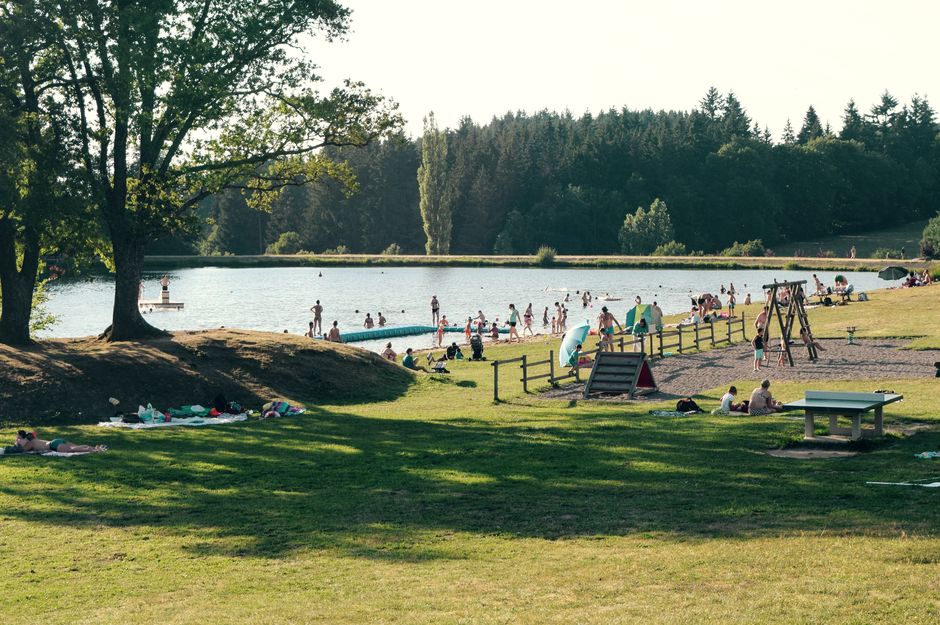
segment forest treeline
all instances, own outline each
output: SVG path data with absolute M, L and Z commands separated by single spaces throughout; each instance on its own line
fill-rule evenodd
M 207 254 L 256 254 L 266 251 L 342 251 L 368 253 L 422 253 L 429 249 L 457 254 L 532 253 L 543 244 L 566 254 L 652 253 L 632 246 L 623 234 L 625 219 L 658 199 L 667 207 L 673 239 L 690 250 L 716 252 L 737 242 L 761 239 L 766 246 L 843 232 L 862 231 L 933 216 L 940 206 L 940 150 L 936 115 L 926 98 L 916 96 L 902 104 L 886 91 L 872 109 L 862 113 L 851 100 L 845 108 L 838 133 L 822 122 L 812 106 L 795 126 L 788 121 L 779 141 L 750 117 L 734 94 L 710 89 L 693 111 L 612 110 L 576 117 L 567 112 L 511 113 L 481 125 L 466 117 L 455 129 L 439 130 L 430 119 L 423 137 L 413 139 L 402 134 L 359 148 L 325 148 L 331 158 L 348 162 L 359 183 L 355 191 L 330 182 L 288 188 L 267 213 L 251 209 L 237 190 L 205 200 L 201 209 L 209 225 L 192 249 Z M 425 199 L 419 189 L 419 169 L 428 175 Z M 428 218 L 439 224 L 427 232 Z

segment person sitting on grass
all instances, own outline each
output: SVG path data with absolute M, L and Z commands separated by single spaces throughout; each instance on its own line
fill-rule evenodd
M 712 414 L 721 415 L 726 415 L 732 412 L 748 412 L 748 402 L 746 401 L 742 403 L 734 403 L 737 396 L 737 390 L 735 386 L 731 386 L 726 394 L 724 394 L 721 399 L 719 408 L 715 409 Z
M 38 438 L 34 432 L 28 432 L 19 429 L 14 445 L 20 448 L 24 452 L 43 453 L 47 452 L 70 453 L 87 453 L 102 452 L 107 450 L 107 446 L 101 445 L 92 446 L 86 445 L 80 445 L 69 442 L 62 438 L 55 438 L 49 441 Z
M 421 371 L 425 373 L 429 373 L 429 370 L 423 366 L 416 364 L 412 348 L 408 348 L 404 357 L 402 363 L 404 367 L 413 371 Z
M 385 348 L 381 353 L 384 358 L 392 362 L 395 362 L 397 358 L 397 355 L 392 348 L 392 343 L 388 342 Z
M 932 277 L 931 273 L 929 269 L 924 269 L 924 270 L 921 276 L 921 282 L 923 286 L 931 285 L 932 281 Z
M 773 399 L 771 392 L 769 391 L 770 381 L 766 379 L 761 382 L 759 387 L 755 388 L 751 395 L 748 408 L 748 414 L 753 415 L 766 415 L 778 412 L 782 409 L 782 404 Z
M 491 336 L 491 339 L 495 341 L 499 339 L 499 329 L 496 323 L 494 322 L 493 321 L 490 332 Z

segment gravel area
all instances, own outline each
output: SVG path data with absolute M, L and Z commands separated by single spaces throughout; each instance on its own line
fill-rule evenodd
M 858 339 L 856 345 L 848 345 L 844 339 L 829 339 L 819 341 L 826 351 L 819 351 L 819 361 L 808 362 L 805 348 L 793 344 L 794 367 L 776 366 L 776 354 L 771 354 L 771 365 L 762 367 L 761 373 L 753 372 L 753 352 L 749 344 L 740 343 L 729 347 L 691 354 L 679 355 L 652 360 L 652 371 L 660 391 L 644 397 L 648 399 L 657 400 L 693 395 L 704 390 L 728 385 L 736 380 L 747 379 L 795 380 L 801 381 L 865 379 L 880 380 L 935 377 L 934 363 L 940 360 L 940 350 L 924 350 L 920 351 L 899 349 L 909 340 L 889 339 Z M 584 384 L 574 384 L 551 390 L 544 396 L 556 398 L 580 399 Z M 594 396 L 619 402 L 628 398 L 622 395 Z

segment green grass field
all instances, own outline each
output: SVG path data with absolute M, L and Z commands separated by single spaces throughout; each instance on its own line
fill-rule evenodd
M 888 248 L 899 251 L 903 246 L 907 258 L 915 258 L 919 253 L 919 245 L 927 220 L 919 221 L 871 232 L 829 236 L 816 239 L 771 246 L 777 256 L 795 256 L 799 251 L 801 256 L 811 257 L 817 255 L 820 250 L 833 252 L 836 257 L 848 257 L 850 248 L 855 245 L 858 258 L 868 258 L 878 248 Z
M 855 380 L 814 385 L 819 388 L 870 390 L 874 386 L 894 388 L 907 399 L 886 409 L 886 422 L 927 422 L 935 428 L 856 457 L 809 461 L 774 458 L 761 452 L 801 437 L 802 421 L 782 416 L 657 418 L 646 414 L 652 406 L 544 400 L 521 392 L 520 384 L 504 375 L 500 404 L 493 404 L 489 363 L 457 362 L 449 379 L 421 376 L 402 396 L 356 405 L 321 405 L 311 396 L 306 416 L 204 429 L 117 431 L 84 426 L 55 431 L 71 440 L 109 444 L 109 453 L 75 458 L 8 457 L 0 459 L 0 590 L 5 624 L 62 623 L 599 623 L 936 623 L 940 617 L 940 490 L 865 486 L 865 480 L 896 481 L 940 477 L 940 461 L 914 460 L 915 452 L 940 449 L 938 380 Z M 924 343 L 940 347 L 935 288 L 876 293 L 872 302 L 812 312 L 819 333 L 838 335 L 851 321 L 867 336 L 919 336 Z M 488 357 L 544 356 L 549 345 L 537 342 L 488 350 Z M 775 384 L 775 394 L 787 400 L 801 396 L 806 384 Z M 714 407 L 721 389 L 708 389 L 699 398 L 704 408 Z

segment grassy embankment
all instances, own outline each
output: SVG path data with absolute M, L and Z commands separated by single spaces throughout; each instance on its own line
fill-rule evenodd
M 523 395 L 518 382 L 504 380 L 505 403 L 492 404 L 489 364 L 456 362 L 451 378 L 418 377 L 416 383 L 376 401 L 339 405 L 320 402 L 311 388 L 308 416 L 208 429 L 132 432 L 80 427 L 55 431 L 70 439 L 111 444 L 110 453 L 71 459 L 9 458 L 0 459 L 0 587 L 6 623 L 431 623 L 935 623 L 940 615 L 940 522 L 936 490 L 865 486 L 865 480 L 919 480 L 940 474 L 938 461 L 914 460 L 914 452 L 940 448 L 935 380 L 854 380 L 813 385 L 848 389 L 894 388 L 907 399 L 886 409 L 886 421 L 913 420 L 935 424 L 933 430 L 853 458 L 801 461 L 769 457 L 760 452 L 798 436 L 803 424 L 783 417 L 745 418 L 718 417 L 654 418 L 645 412 L 652 406 L 550 401 Z M 862 335 L 911 335 L 940 346 L 940 317 L 933 288 L 877 293 L 871 302 L 812 312 L 817 331 L 842 336 L 844 325 L 858 325 Z M 548 346 L 539 342 L 488 349 L 490 357 L 542 356 Z M 796 398 L 806 384 L 775 384 L 777 397 Z M 721 389 L 710 389 L 699 402 L 712 407 Z M 375 381 L 364 371 L 363 387 Z
M 349 254 L 345 255 L 302 254 L 298 255 L 215 256 L 150 256 L 144 261 L 147 269 L 173 269 L 207 267 L 277 267 L 300 266 L 320 267 L 335 266 L 420 266 L 515 267 L 540 267 L 535 256 L 449 256 Z M 886 261 L 874 259 L 771 257 L 686 256 L 682 257 L 650 256 L 557 256 L 551 265 L 552 268 L 612 269 L 616 268 L 737 269 L 810 269 L 834 271 L 877 270 L 885 266 Z M 922 268 L 925 264 L 906 261 L 911 268 Z
M 858 257 L 867 257 L 880 248 L 896 250 L 904 249 L 908 258 L 918 256 L 923 231 L 927 223 L 927 219 L 874 231 L 856 234 L 848 234 L 829 236 L 807 241 L 802 241 L 772 246 L 776 254 L 783 256 L 791 256 L 801 250 L 803 256 L 813 256 L 821 251 L 831 251 L 837 256 L 847 256 L 851 247 L 855 246 Z

